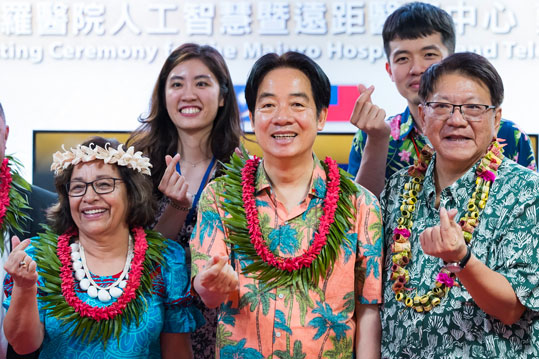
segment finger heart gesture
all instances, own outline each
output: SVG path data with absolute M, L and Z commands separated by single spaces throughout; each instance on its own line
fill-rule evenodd
M 5 271 L 13 278 L 14 284 L 15 286 L 27 288 L 35 285 L 38 279 L 37 268 L 37 264 L 31 257 L 26 254 L 25 250 L 30 243 L 30 239 L 26 239 L 21 242 L 17 236 L 12 236 L 12 247 L 13 249 L 8 258 L 4 266 Z
M 448 211 L 444 208 L 440 208 L 440 225 L 427 228 L 421 234 L 419 238 L 421 243 L 422 248 L 425 254 L 440 258 L 446 262 L 458 262 L 466 255 L 466 243 L 460 226 L 454 221 L 458 210 L 454 209 Z

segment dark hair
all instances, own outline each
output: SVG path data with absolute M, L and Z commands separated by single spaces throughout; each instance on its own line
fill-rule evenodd
M 153 195 L 153 186 L 150 177 L 125 166 L 117 166 L 122 180 L 126 187 L 127 199 L 127 208 L 126 221 L 130 229 L 136 226 L 146 227 L 151 225 L 154 221 L 157 209 L 157 202 Z M 47 211 L 47 218 L 52 230 L 58 233 L 62 233 L 75 226 L 71 213 L 66 186 L 70 181 L 74 166 L 70 165 L 67 169 L 64 170 L 55 177 L 55 185 L 58 196 L 58 202 Z M 108 144 L 113 148 L 117 148 L 121 144 L 116 140 L 95 136 L 86 141 L 81 145 L 88 146 L 92 143 L 103 148 Z
M 153 166 L 152 173 L 152 179 L 157 197 L 161 199 L 162 195 L 157 188 L 166 168 L 165 158 L 167 154 L 173 156 L 177 153 L 179 138 L 176 128 L 169 116 L 166 105 L 165 88 L 169 74 L 178 64 L 193 59 L 197 59 L 203 62 L 216 77 L 220 88 L 220 94 L 224 101 L 224 105 L 218 109 L 209 138 L 210 149 L 217 160 L 224 162 L 228 160 L 240 143 L 240 138 L 242 134 L 239 111 L 235 92 L 228 68 L 223 58 L 215 48 L 191 43 L 186 43 L 175 49 L 168 57 L 162 67 L 153 90 L 148 117 L 138 119 L 142 124 L 128 139 L 127 144 L 132 145 L 141 150 L 149 157 Z
M 437 82 L 443 75 L 455 73 L 463 75 L 486 86 L 490 93 L 490 97 L 493 105 L 497 107 L 503 102 L 504 94 L 504 89 L 502 79 L 492 64 L 484 56 L 469 52 L 456 53 L 447 57 L 439 63 L 431 66 L 422 74 L 420 83 L 419 94 L 420 98 L 424 102 L 434 93 Z
M 278 68 L 291 68 L 296 69 L 304 73 L 310 81 L 313 96 L 316 106 L 318 116 L 321 110 L 329 107 L 331 90 L 329 79 L 319 65 L 306 55 L 296 52 L 289 51 L 280 56 L 275 53 L 266 54 L 258 59 L 253 66 L 248 78 L 245 89 L 245 97 L 249 111 L 254 115 L 255 105 L 259 87 L 265 76 L 271 71 Z
M 450 54 L 454 53 L 456 40 L 455 29 L 453 19 L 447 12 L 436 6 L 420 2 L 411 2 L 403 5 L 394 11 L 385 21 L 382 32 L 384 48 L 386 55 L 389 60 L 391 50 L 389 42 L 398 39 L 415 39 L 428 36 L 436 33 L 440 33 L 442 42 L 448 50 Z
M 1 120 L 5 122 L 5 115 L 1 102 L 0 104 L 0 117 L 3 119 Z

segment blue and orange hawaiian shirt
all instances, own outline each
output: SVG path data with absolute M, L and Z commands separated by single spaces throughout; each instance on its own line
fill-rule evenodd
M 381 300 L 382 228 L 380 206 L 375 196 L 358 185 L 358 190 L 351 200 L 355 207 L 350 229 L 346 235 L 350 241 L 342 243 L 338 258 L 316 288 L 310 289 L 307 295 L 293 287 L 281 287 L 269 290 L 259 281 L 242 274 L 242 270 L 250 261 L 231 250 L 230 244 L 225 241 L 229 235 L 222 218 L 229 215 L 222 207 L 223 195 L 227 190 L 225 182 L 217 180 L 208 185 L 200 200 L 197 224 L 191 241 L 192 277 L 196 275 L 213 255 L 227 255 L 239 278 L 239 290 L 232 293 L 220 307 L 217 331 L 217 352 L 220 358 L 282 358 L 353 357 L 356 327 L 356 307 L 362 304 L 379 304 Z M 323 212 L 323 202 L 326 192 L 326 173 L 316 157 L 309 191 L 305 199 L 289 211 L 276 198 L 262 164 L 256 169 L 255 196 L 262 233 L 269 249 L 281 257 L 296 257 L 308 249 L 318 228 L 319 219 Z

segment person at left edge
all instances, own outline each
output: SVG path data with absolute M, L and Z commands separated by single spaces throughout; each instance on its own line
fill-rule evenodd
M 27 183 L 17 170 L 18 162 L 14 157 L 5 155 L 6 145 L 9 133 L 6 117 L 2 104 L 0 102 L 0 161 L 2 165 L 0 172 L 0 198 L 9 199 L 4 217 L 0 219 L 4 242 L 0 270 L 0 279 L 3 283 L 5 272 L 3 267 L 11 248 L 11 236 L 15 235 L 23 238 L 36 236 L 38 231 L 41 230 L 40 224 L 45 222 L 45 210 L 56 201 L 56 194 L 41 188 Z M 18 358 L 9 346 L 3 333 L 3 319 L 6 312 L 1 307 L 0 312 L 0 358 Z M 4 300 L 4 292 L 0 291 L 0 300 Z M 4 201 L 0 206 L 7 206 Z
M 7 297 L 3 305 L 8 309 L 4 324 L 6 336 L 17 353 L 23 354 L 34 351 L 41 346 L 40 358 L 193 358 L 188 333 L 194 330 L 202 319 L 200 313 L 191 306 L 190 283 L 186 269 L 184 251 L 180 246 L 163 238 L 159 233 L 143 229 L 153 221 L 157 203 L 153 200 L 149 160 L 131 147 L 125 151 L 118 141 L 95 137 L 72 149 L 54 154 L 52 169 L 56 171 L 55 183 L 60 201 L 49 210 L 48 217 L 52 229 L 32 240 L 19 241 L 17 237 L 12 238 L 14 248 L 5 266 L 8 276 L 4 285 Z

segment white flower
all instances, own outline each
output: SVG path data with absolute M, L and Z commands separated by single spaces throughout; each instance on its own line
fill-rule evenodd
M 121 143 L 116 150 L 107 143 L 103 148 L 92 143 L 88 146 L 83 146 L 79 145 L 75 148 L 68 150 L 62 145 L 63 152 L 58 151 L 53 154 L 53 162 L 50 169 L 57 175 L 71 165 L 75 165 L 79 163 L 91 162 L 97 159 L 102 160 L 107 164 L 116 164 L 119 166 L 125 166 L 146 175 L 151 175 L 150 169 L 152 166 L 148 158 L 143 156 L 141 151 L 134 152 L 134 146 L 130 146 L 125 152 Z

